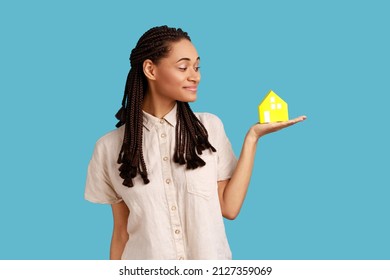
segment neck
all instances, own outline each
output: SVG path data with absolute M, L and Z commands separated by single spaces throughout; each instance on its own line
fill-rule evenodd
M 143 111 L 144 111 L 158 118 L 163 118 L 166 114 L 170 112 L 175 105 L 176 104 L 176 100 L 165 98 L 163 98 L 159 97 L 151 92 L 148 91 L 145 95 L 143 102 L 143 108 L 142 106 Z

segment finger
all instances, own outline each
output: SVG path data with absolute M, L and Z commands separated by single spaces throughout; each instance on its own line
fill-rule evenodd
M 299 122 L 305 121 L 304 120 L 308 117 L 304 116 L 299 116 L 301 117 L 298 117 L 288 121 L 290 124 L 290 125 L 295 124 Z
M 304 116 L 302 116 L 286 121 L 275 123 L 275 128 L 279 130 L 293 125 L 299 122 L 305 121 L 304 120 L 308 117 Z
M 304 115 L 299 117 L 298 117 L 293 120 L 297 120 L 295 121 L 300 122 L 305 120 L 308 118 Z

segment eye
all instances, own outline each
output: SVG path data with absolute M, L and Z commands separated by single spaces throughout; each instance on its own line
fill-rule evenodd
M 197 72 L 199 71 L 200 67 L 201 66 L 197 66 L 193 68 L 195 69 L 194 70 Z
M 186 71 L 187 69 L 187 67 L 179 67 L 178 69 L 182 71 Z

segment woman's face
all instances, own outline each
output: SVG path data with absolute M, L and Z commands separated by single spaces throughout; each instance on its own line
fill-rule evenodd
M 169 100 L 175 100 L 185 102 L 192 102 L 196 100 L 197 94 L 197 88 L 201 78 L 199 70 L 200 59 L 194 46 L 190 41 L 183 39 L 170 45 L 171 49 L 168 56 L 159 60 L 158 63 L 153 65 L 154 77 L 152 89 L 157 96 Z

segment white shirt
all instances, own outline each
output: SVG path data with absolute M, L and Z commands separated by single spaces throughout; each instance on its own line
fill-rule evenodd
M 217 149 L 216 153 L 206 150 L 200 156 L 207 164 L 203 167 L 193 170 L 187 170 L 185 166 L 173 162 L 175 143 L 176 105 L 162 120 L 143 111 L 144 120 L 143 137 L 143 152 L 150 183 L 145 185 L 139 174 L 133 179 L 134 187 L 128 188 L 122 184 L 123 180 L 119 175 L 117 160 L 123 140 L 124 126 L 108 133 L 97 141 L 93 155 L 89 165 L 85 193 L 85 198 L 92 202 L 110 204 L 124 201 L 130 210 L 127 229 L 129 234 L 129 239 L 122 255 L 122 259 L 231 259 L 231 253 L 226 236 L 218 195 L 218 181 L 229 179 L 236 165 L 237 161 L 220 119 L 214 115 L 207 113 L 199 113 L 195 114 L 207 129 L 210 143 Z

